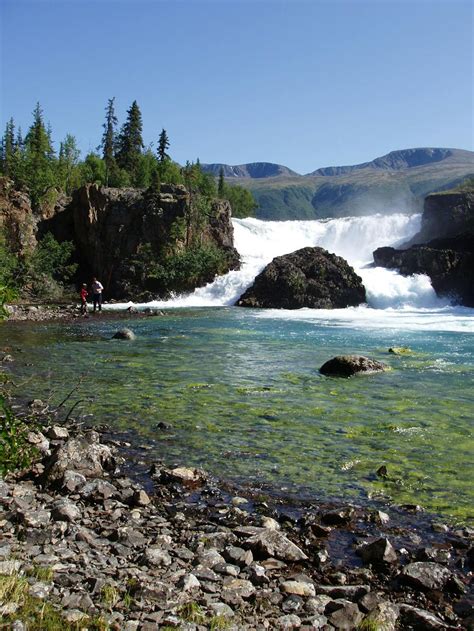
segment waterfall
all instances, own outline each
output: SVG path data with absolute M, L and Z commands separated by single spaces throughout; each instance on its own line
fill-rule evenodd
M 257 274 L 275 257 L 309 246 L 319 246 L 346 259 L 362 278 L 366 288 L 369 306 L 378 309 L 414 307 L 419 308 L 431 308 L 445 304 L 437 298 L 431 286 L 429 278 L 423 275 L 403 277 L 393 270 L 372 267 L 372 253 L 378 246 L 396 246 L 407 240 L 420 229 L 421 215 L 392 214 L 388 215 L 377 214 L 365 217 L 351 217 L 321 220 L 289 221 L 264 221 L 252 218 L 233 220 L 235 245 L 242 258 L 241 269 L 216 278 L 212 283 L 197 289 L 191 294 L 177 297 L 167 301 L 154 301 L 147 306 L 164 307 L 219 306 L 232 305 L 252 283 Z

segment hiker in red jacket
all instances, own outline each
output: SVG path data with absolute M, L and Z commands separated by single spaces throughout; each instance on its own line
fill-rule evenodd
M 87 312 L 87 297 L 88 295 L 87 286 L 84 282 L 80 291 L 81 305 L 81 314 L 86 314 Z

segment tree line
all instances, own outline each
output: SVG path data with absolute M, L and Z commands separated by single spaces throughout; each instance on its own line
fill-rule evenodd
M 145 146 L 142 133 L 143 129 L 142 115 L 136 99 L 127 111 L 126 119 L 120 129 L 115 111 L 115 96 L 107 102 L 101 142 L 96 150 L 87 154 L 83 160 L 75 137 L 69 133 L 60 143 L 58 153 L 54 148 L 51 125 L 45 123 L 42 107 L 37 103 L 33 113 L 33 121 L 25 136 L 12 118 L 7 122 L 0 144 L 0 172 L 14 181 L 17 187 L 27 189 L 34 206 L 39 207 L 60 191 L 69 195 L 77 188 L 87 183 L 116 187 L 132 187 L 159 190 L 160 184 L 183 184 L 192 192 L 200 194 L 208 198 L 219 197 L 230 201 L 235 217 L 251 216 L 257 206 L 251 192 L 239 186 L 230 186 L 224 182 L 222 172 L 217 185 L 214 177 L 204 172 L 198 160 L 181 166 L 171 158 L 169 152 L 170 143 L 166 129 L 162 129 L 158 137 L 156 151 L 150 146 Z

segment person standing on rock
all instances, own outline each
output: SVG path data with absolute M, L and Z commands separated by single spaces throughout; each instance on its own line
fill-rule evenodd
M 96 277 L 93 276 L 91 288 L 92 286 L 93 302 L 93 311 L 96 312 L 97 308 L 101 312 L 102 304 L 102 297 L 103 285 L 98 281 Z
M 81 314 L 85 315 L 87 312 L 87 299 L 88 293 L 87 288 L 87 284 L 84 283 L 81 288 L 80 292 L 81 304 Z

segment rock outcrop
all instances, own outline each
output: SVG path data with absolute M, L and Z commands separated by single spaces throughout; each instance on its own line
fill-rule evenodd
M 389 247 L 378 248 L 373 254 L 376 265 L 392 269 L 398 269 L 400 273 L 407 276 L 414 274 L 426 274 L 430 277 L 432 285 L 438 295 L 448 297 L 455 303 L 474 308 L 474 232 L 456 237 L 444 239 L 436 239 L 424 245 L 415 245 L 405 250 L 399 250 Z
M 296 309 L 304 307 L 322 309 L 344 308 L 350 306 L 356 306 L 366 301 L 365 289 L 361 279 L 344 259 L 328 252 L 321 247 L 306 247 L 290 254 L 275 258 L 256 278 L 253 284 L 241 297 L 237 302 L 237 306 L 271 308 Z
M 161 185 L 160 192 L 152 193 L 135 189 L 120 189 L 99 187 L 93 183 L 76 190 L 71 201 L 63 210 L 41 224 L 41 232 L 50 231 L 60 241 L 71 240 L 75 243 L 80 272 L 85 279 L 95 275 L 100 278 L 106 288 L 107 297 L 133 297 L 143 291 L 143 287 L 137 287 L 143 279 L 138 279 L 136 259 L 142 257 L 141 263 L 145 265 L 153 258 L 159 258 L 163 253 L 183 251 L 190 243 L 213 245 L 222 251 L 224 260 L 223 269 L 219 269 L 219 274 L 239 267 L 239 256 L 233 245 L 233 232 L 230 204 L 222 199 L 211 202 L 208 214 L 200 224 L 195 219 L 186 187 L 179 185 Z M 208 272 L 208 276 L 201 278 L 203 284 L 212 280 L 213 274 Z M 150 248 L 145 254 L 143 247 Z
M 425 200 L 420 231 L 407 243 L 405 247 L 429 242 L 435 239 L 443 239 L 460 235 L 465 233 L 474 232 L 474 190 L 464 192 L 450 192 L 428 195 Z
M 378 248 L 373 254 L 375 265 L 398 270 L 402 275 L 426 274 L 430 277 L 432 285 L 438 295 L 449 297 L 453 302 L 474 308 L 474 192 L 432 194 L 426 198 L 422 221 L 421 230 L 406 245 L 408 249 L 396 249 L 389 247 Z
M 24 192 L 16 190 L 12 181 L 5 177 L 0 177 L 0 231 L 3 233 L 11 251 L 21 256 L 31 253 L 35 248 L 37 244 L 36 237 L 36 232 L 37 218 L 34 213 L 28 195 Z

